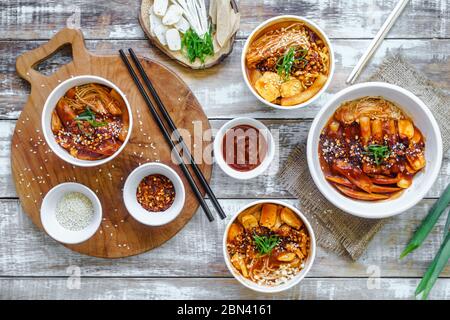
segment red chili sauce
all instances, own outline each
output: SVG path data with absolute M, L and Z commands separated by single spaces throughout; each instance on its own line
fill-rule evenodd
M 267 152 L 267 143 L 265 138 L 259 130 L 249 125 L 239 125 L 227 130 L 222 142 L 222 149 L 224 160 L 229 166 L 235 170 L 244 172 L 253 170 L 261 164 L 265 157 Z

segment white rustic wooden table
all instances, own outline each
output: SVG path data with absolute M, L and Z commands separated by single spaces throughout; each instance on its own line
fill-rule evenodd
M 315 264 L 308 276 L 301 284 L 286 292 L 275 295 L 258 294 L 243 287 L 231 277 L 223 261 L 221 241 L 226 221 L 208 222 L 200 211 L 178 235 L 156 250 L 134 257 L 116 260 L 97 259 L 73 253 L 37 229 L 22 211 L 13 186 L 10 170 L 10 140 L 17 119 L 29 93 L 29 85 L 15 74 L 15 60 L 18 55 L 40 45 L 68 24 L 80 23 L 89 50 L 101 54 L 115 54 L 119 48 L 134 47 L 138 53 L 160 61 L 174 70 L 188 83 L 205 109 L 213 127 L 217 128 L 226 120 L 240 115 L 259 118 L 271 128 L 279 130 L 281 162 L 285 159 L 293 146 L 306 135 L 311 121 L 319 108 L 332 94 L 345 87 L 345 79 L 395 4 L 397 0 L 363 0 L 349 1 L 291 0 L 240 1 L 242 23 L 232 55 L 219 66 L 204 71 L 192 72 L 172 62 L 149 45 L 138 23 L 137 17 L 140 4 L 138 0 L 51 0 L 1 0 L 0 5 L 0 298 L 44 299 L 91 298 L 147 299 L 190 298 L 236 299 L 273 298 L 302 299 L 410 299 L 418 282 L 439 247 L 443 221 L 433 232 L 422 248 L 403 261 L 397 260 L 400 252 L 436 197 L 450 181 L 450 162 L 447 154 L 439 178 L 425 200 L 409 211 L 391 220 L 374 239 L 367 251 L 357 263 L 319 249 Z M 265 19 L 280 14 L 296 14 L 315 20 L 330 36 L 336 52 L 337 68 L 331 87 L 321 100 L 310 107 L 292 112 L 282 112 L 265 107 L 252 96 L 242 80 L 239 61 L 244 41 L 254 27 Z M 450 2 L 446 0 L 412 0 L 362 76 L 373 71 L 387 53 L 401 51 L 407 59 L 445 90 L 450 92 Z M 272 174 L 238 184 L 214 167 L 212 186 L 229 216 L 247 202 L 261 198 L 278 198 L 296 204 L 296 200 L 280 187 Z M 432 292 L 431 298 L 450 299 L 450 267 L 446 267 Z M 39 68 L 51 71 L 69 60 L 69 49 Z

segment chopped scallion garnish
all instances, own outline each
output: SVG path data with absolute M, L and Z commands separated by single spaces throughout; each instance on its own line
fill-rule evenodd
M 197 58 L 204 64 L 206 57 L 214 55 L 214 50 L 212 38 L 211 34 L 211 30 L 204 35 L 202 39 L 193 29 L 189 29 L 182 37 L 182 50 L 192 64 Z
M 283 56 L 279 57 L 276 66 L 278 75 L 284 78 L 285 81 L 289 80 L 291 71 L 293 66 L 297 62 L 303 61 L 305 67 L 308 62 L 305 58 L 308 51 L 304 49 L 298 50 L 292 47 L 285 52 Z M 297 55 L 300 54 L 300 56 Z
M 253 237 L 255 243 L 258 250 L 261 255 L 270 254 L 273 249 L 279 244 L 280 240 L 280 239 L 277 235 L 265 236 L 266 235 L 261 236 L 254 234 Z
M 77 121 L 79 129 L 80 127 L 80 126 L 79 122 L 83 121 L 87 121 L 92 127 L 99 127 L 106 126 L 108 123 L 104 121 L 102 122 L 97 121 L 95 117 L 95 114 L 88 106 L 85 111 L 79 114 L 75 119 Z
M 384 145 L 380 145 L 372 144 L 367 147 L 367 151 L 363 153 L 369 155 L 374 161 L 376 165 L 380 165 L 383 161 L 385 159 L 390 156 L 390 151 L 388 146 Z

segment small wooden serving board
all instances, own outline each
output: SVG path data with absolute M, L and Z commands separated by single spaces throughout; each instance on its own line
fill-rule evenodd
M 96 192 L 103 206 L 103 220 L 100 227 L 94 236 L 83 243 L 75 245 L 65 245 L 70 249 L 88 255 L 107 258 L 116 258 L 134 255 L 150 250 L 160 245 L 175 235 L 191 219 L 198 207 L 198 203 L 178 166 L 172 162 L 170 150 L 146 106 L 144 101 L 119 56 L 99 56 L 89 53 L 85 47 L 83 37 L 80 31 L 72 29 L 64 29 L 59 32 L 47 43 L 17 58 L 16 67 L 18 74 L 31 84 L 31 93 L 17 123 L 12 140 L 11 161 L 13 177 L 18 195 L 24 210 L 41 230 L 40 207 L 45 194 L 53 187 L 64 182 L 76 182 L 84 184 Z M 46 98 L 60 82 L 77 75 L 95 75 L 108 79 L 119 87 L 125 94 L 131 106 L 134 123 L 131 138 L 121 154 L 111 161 L 101 166 L 90 168 L 75 167 L 59 159 L 46 144 L 41 129 L 41 115 Z M 139 165 L 154 161 L 164 163 L 173 168 L 182 177 L 186 191 L 186 199 L 184 209 L 177 219 L 167 225 L 159 227 L 150 227 L 140 224 L 129 215 L 123 203 L 122 188 L 129 173 Z M 193 145 L 200 149 L 204 130 L 210 129 L 209 122 L 200 105 L 186 84 L 175 73 L 158 63 L 141 57 L 140 60 L 178 128 L 183 128 L 188 134 L 184 136 L 187 143 L 191 140 L 191 151 L 194 156 L 201 153 L 194 150 Z M 52 75 L 46 76 L 36 71 L 33 67 L 53 54 L 66 44 L 70 44 L 72 48 L 73 61 L 61 67 Z M 211 165 L 197 158 L 200 168 L 209 182 L 211 175 Z M 194 125 L 201 126 L 201 130 L 194 130 Z M 209 143 L 204 140 L 203 149 Z
M 200 62 L 198 59 L 191 63 L 181 51 L 170 51 L 167 46 L 161 44 L 151 31 L 149 17 L 150 8 L 153 6 L 154 0 L 142 0 L 139 16 L 139 21 L 142 28 L 151 43 L 162 51 L 162 52 L 175 61 L 184 66 L 193 69 L 206 69 L 221 63 L 224 59 L 230 55 L 233 49 L 236 36 L 237 30 L 233 34 L 226 45 L 215 52 L 213 56 L 207 56 L 204 63 Z M 235 0 L 230 0 L 230 4 L 235 13 L 239 12 L 238 6 Z

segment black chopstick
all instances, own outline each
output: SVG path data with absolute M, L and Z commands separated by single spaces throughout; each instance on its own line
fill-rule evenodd
M 140 81 L 137 75 L 133 69 L 125 54 L 123 50 L 119 50 L 120 55 L 130 74 L 144 99 L 153 117 L 167 142 L 171 148 L 171 150 L 175 150 L 174 154 L 175 154 L 177 162 L 178 162 L 180 167 L 188 181 L 195 195 L 204 211 L 209 221 L 213 221 L 214 219 L 211 212 L 204 199 L 199 189 L 189 171 L 184 163 L 173 142 L 167 130 L 158 114 L 155 109 L 150 99 Z
M 185 143 L 183 138 L 180 134 L 170 115 L 166 109 L 151 81 L 148 77 L 142 65 L 131 47 L 128 50 L 132 59 L 138 70 L 144 82 L 151 93 L 155 101 L 167 123 L 175 136 L 175 140 L 180 143 L 182 147 L 183 153 L 188 159 L 195 173 L 201 184 L 210 198 L 219 215 L 221 219 L 225 219 L 226 215 L 218 201 L 214 193 L 210 187 L 206 179 L 202 173 Z

